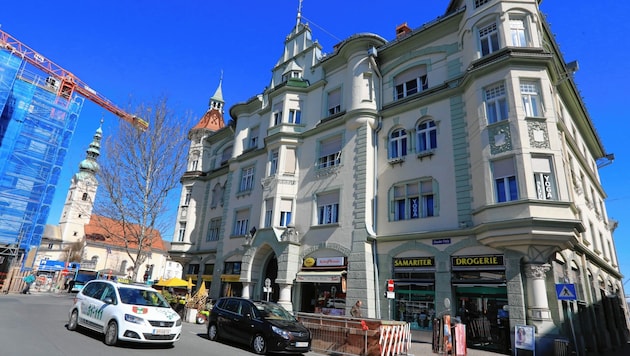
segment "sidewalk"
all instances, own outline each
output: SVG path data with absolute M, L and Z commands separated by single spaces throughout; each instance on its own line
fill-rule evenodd
M 412 344 L 409 353 L 411 355 L 417 356 L 434 354 L 432 348 L 432 332 L 428 331 L 412 330 Z M 468 348 L 467 351 L 467 356 L 483 356 L 500 355 L 504 355 L 504 354 L 487 351 L 483 350 L 479 350 Z

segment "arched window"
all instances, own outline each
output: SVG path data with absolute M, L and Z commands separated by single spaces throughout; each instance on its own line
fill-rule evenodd
M 389 158 L 391 159 L 396 158 L 400 158 L 407 155 L 407 134 L 405 129 L 400 128 L 395 130 L 390 134 L 389 141 Z
M 417 143 L 418 141 L 417 149 L 418 153 L 424 152 L 431 151 L 437 148 L 437 128 L 434 120 L 425 120 L 427 121 L 420 122 L 417 127 Z
M 82 197 L 82 201 L 87 201 L 88 199 L 88 193 L 83 193 Z

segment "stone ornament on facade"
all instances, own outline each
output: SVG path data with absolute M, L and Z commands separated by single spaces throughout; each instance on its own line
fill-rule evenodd
M 527 278 L 532 279 L 544 279 L 546 275 L 547 272 L 551 269 L 551 265 L 547 263 L 543 263 L 545 264 L 526 264 L 524 267 L 524 271 Z
M 496 124 L 489 128 L 489 137 L 491 149 L 491 154 L 496 154 L 506 152 L 512 150 L 512 142 L 510 129 L 508 123 Z
M 529 141 L 532 148 L 549 148 L 549 141 L 546 122 L 542 121 L 528 121 L 527 125 L 528 129 Z

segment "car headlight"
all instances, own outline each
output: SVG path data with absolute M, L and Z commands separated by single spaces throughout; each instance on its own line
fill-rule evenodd
M 138 324 L 142 324 L 144 321 L 144 319 L 130 314 L 126 314 L 124 315 L 125 321 Z
M 182 321 L 181 318 L 178 318 L 176 322 L 176 326 L 180 326 L 182 325 Z
M 288 340 L 291 338 L 291 334 L 287 331 L 282 329 L 275 326 L 272 326 L 272 331 L 277 334 L 283 338 Z

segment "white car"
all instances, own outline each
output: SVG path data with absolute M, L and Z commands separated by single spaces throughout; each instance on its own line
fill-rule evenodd
M 127 284 L 108 280 L 92 280 L 87 283 L 74 299 L 74 303 L 69 312 L 69 321 L 67 326 L 68 330 L 75 330 L 79 327 L 84 327 L 104 334 L 104 342 L 108 345 L 115 345 L 122 341 L 145 343 L 162 343 L 170 346 L 181 338 L 182 322 L 180 317 L 158 291 L 146 285 Z

